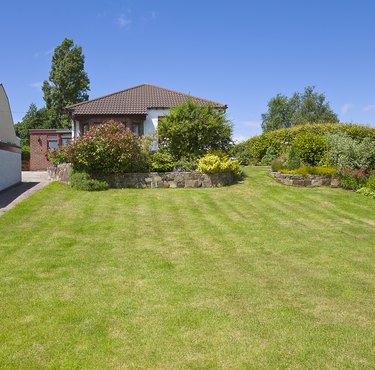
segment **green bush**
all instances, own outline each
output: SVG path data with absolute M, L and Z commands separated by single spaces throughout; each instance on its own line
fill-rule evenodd
M 375 168 L 375 140 L 368 137 L 365 138 L 361 141 L 354 139 L 345 133 L 340 133 L 334 134 L 327 135 L 328 145 L 327 157 L 331 164 L 341 169 L 350 168 L 359 169 L 364 167 L 371 168 Z
M 316 166 L 320 162 L 324 155 L 327 150 L 327 145 L 325 137 L 321 135 L 310 132 L 304 132 L 295 137 L 292 148 L 295 148 L 296 152 L 300 161 L 307 165 Z
M 375 199 L 375 190 L 373 190 L 367 187 L 363 187 L 359 189 L 358 188 L 357 193 L 358 193 L 374 199 Z
M 21 148 L 21 159 L 24 160 L 30 160 L 30 146 L 28 145 L 22 145 Z
M 279 171 L 285 168 L 285 166 L 283 162 L 280 158 L 275 158 L 271 163 L 271 167 L 272 171 L 277 172 L 281 172 Z
M 366 185 L 368 178 L 367 170 L 365 169 L 344 169 L 340 171 L 340 185 L 341 187 L 346 189 L 357 190 L 363 187 L 366 187 Z
M 74 169 L 79 172 L 85 172 L 97 176 L 130 172 L 142 172 L 148 170 L 148 159 L 142 147 L 142 140 L 134 136 L 132 132 L 126 129 L 122 123 L 114 121 L 109 121 L 89 130 L 89 132 L 61 148 L 60 150 L 64 152 Z
M 172 171 L 174 167 L 174 163 L 173 158 L 171 154 L 159 151 L 159 152 L 154 153 L 151 158 L 151 171 L 160 172 L 165 172 Z
M 180 172 L 189 172 L 196 171 L 198 165 L 197 160 L 186 158 L 181 158 L 180 160 L 176 161 L 174 167 L 175 171 Z
M 228 172 L 232 172 L 235 176 L 240 177 L 242 174 L 242 170 L 237 160 L 231 160 L 226 155 L 222 156 L 214 154 L 207 154 L 198 160 L 198 171 L 201 172 L 209 173 Z
M 89 174 L 82 172 L 74 172 L 74 171 L 70 173 L 69 178 L 71 187 L 78 190 L 89 191 L 100 191 L 107 190 L 109 186 L 107 182 L 102 180 L 92 179 Z
M 337 123 L 322 123 L 320 124 L 308 124 L 286 128 L 268 132 L 261 135 L 252 137 L 246 141 L 236 145 L 232 150 L 232 151 L 237 159 L 246 158 L 248 163 L 256 165 L 260 163 L 262 159 L 266 154 L 267 150 L 271 147 L 277 157 L 286 151 L 288 151 L 295 138 L 302 133 L 310 133 L 318 135 L 325 136 L 326 134 L 345 133 L 353 139 L 361 141 L 368 137 L 371 140 L 375 140 L 375 128 L 361 125 Z
M 48 152 L 47 157 L 50 162 L 54 165 L 57 165 L 63 163 L 67 163 L 69 160 L 67 155 L 63 148 L 57 148 L 59 149 L 54 149 Z
M 300 160 L 298 156 L 297 151 L 293 145 L 288 155 L 288 159 L 287 166 L 288 170 L 293 170 L 299 168 L 301 165 Z
M 225 115 L 225 110 L 221 109 L 217 109 L 209 105 L 199 105 L 190 100 L 179 105 L 171 109 L 168 115 L 159 121 L 157 131 L 159 139 L 159 148 L 163 149 L 171 153 L 176 160 L 186 157 L 193 158 L 197 158 L 211 150 L 228 150 L 231 140 L 232 127 Z
M 263 165 L 270 165 L 270 163 L 274 160 L 276 156 L 275 151 L 272 147 L 269 147 L 266 152 L 266 153 L 261 160 L 260 164 Z
M 369 177 L 366 183 L 366 187 L 371 190 L 374 191 L 375 191 L 375 173 L 372 173 Z

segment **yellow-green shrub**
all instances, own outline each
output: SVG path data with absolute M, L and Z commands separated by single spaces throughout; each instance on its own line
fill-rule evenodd
M 299 168 L 292 170 L 285 169 L 281 169 L 279 172 L 286 174 L 296 174 L 303 175 L 305 176 L 310 174 L 313 175 L 321 175 L 330 176 L 334 175 L 338 172 L 335 168 L 331 167 L 326 167 L 318 166 L 314 167 L 310 166 L 303 166 Z
M 229 157 L 225 155 L 207 154 L 198 160 L 198 171 L 201 172 L 209 173 L 228 172 L 232 172 L 236 176 L 241 176 L 242 172 L 239 162 L 236 160 L 229 159 Z

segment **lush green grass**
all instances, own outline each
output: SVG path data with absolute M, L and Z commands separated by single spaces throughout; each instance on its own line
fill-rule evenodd
M 80 192 L 56 183 L 45 188 L 0 218 L 0 366 L 4 368 L 125 368 L 365 368 L 375 368 L 375 201 L 355 193 L 327 188 L 314 189 L 286 187 L 267 177 L 265 168 L 249 168 L 246 183 L 218 189 L 118 190 L 96 193 Z

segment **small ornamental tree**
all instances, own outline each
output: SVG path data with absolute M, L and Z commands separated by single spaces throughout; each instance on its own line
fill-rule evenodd
M 64 152 L 67 159 L 73 166 L 76 171 L 85 172 L 97 176 L 131 172 L 141 172 L 147 170 L 147 158 L 142 148 L 141 139 L 134 136 L 134 134 L 130 131 L 120 122 L 111 120 L 89 130 L 87 134 L 83 135 L 61 149 Z
M 157 130 L 159 139 L 159 148 L 168 152 L 177 160 L 184 158 L 196 158 L 201 156 L 212 150 L 226 151 L 231 142 L 232 127 L 227 118 L 224 109 L 216 109 L 212 106 L 208 105 L 199 105 L 190 100 L 171 109 L 169 115 L 159 121 Z

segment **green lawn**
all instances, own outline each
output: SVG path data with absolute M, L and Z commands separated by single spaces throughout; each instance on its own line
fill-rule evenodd
M 111 190 L 100 193 L 79 192 L 59 183 L 51 184 L 0 218 L 0 367 L 7 368 L 238 368 L 375 368 L 375 201 L 357 194 L 337 189 L 285 187 L 268 178 L 266 168 L 248 168 L 246 182 L 225 188 L 199 189 Z

